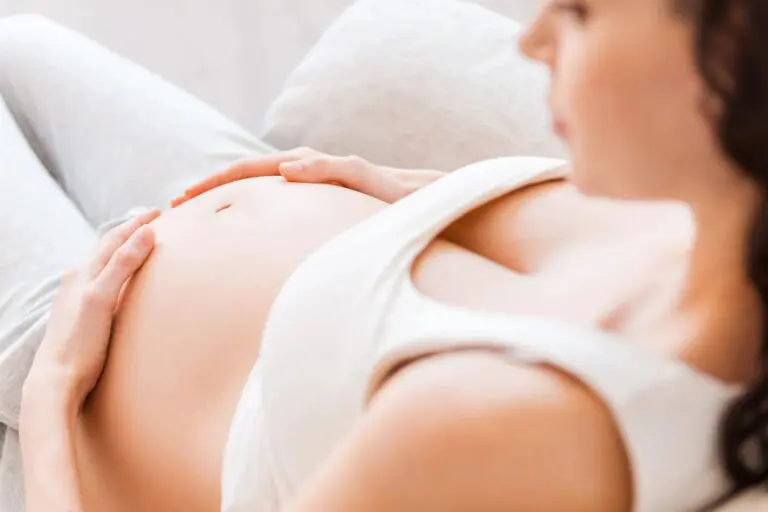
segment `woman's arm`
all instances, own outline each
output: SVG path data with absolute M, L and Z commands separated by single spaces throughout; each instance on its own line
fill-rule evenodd
M 112 230 L 101 240 L 91 261 L 65 276 L 55 299 L 45 336 L 39 348 L 23 389 L 20 429 L 27 507 L 28 512 L 83 512 L 83 506 L 76 461 L 75 436 L 79 414 L 85 400 L 98 381 L 106 359 L 113 315 L 123 286 L 142 265 L 154 248 L 154 234 L 147 225 L 160 214 L 154 210 Z
M 74 395 L 71 391 L 67 374 L 57 369 L 52 369 L 49 375 L 34 382 L 28 380 L 24 388 L 23 407 L 20 420 L 22 425 L 21 432 L 25 486 L 27 490 L 27 510 L 31 512 L 79 512 L 83 511 L 74 448 L 74 437 L 78 409 Z
M 298 496 L 290 512 L 439 512 L 515 511 L 522 512 L 618 512 L 631 510 L 631 497 L 629 467 L 619 435 L 608 410 L 590 392 L 569 377 L 550 368 L 515 366 L 493 355 L 463 353 L 424 360 L 401 371 L 376 396 L 366 416 L 347 443 Z
M 216 187 L 239 180 L 257 177 L 274 176 L 280 175 L 288 181 L 307 183 L 333 184 L 345 187 L 376 198 L 388 203 L 392 203 L 446 175 L 441 171 L 422 169 L 401 169 L 376 165 L 356 156 L 333 156 L 307 148 L 298 148 L 293 150 L 243 160 L 221 172 L 214 174 L 187 188 L 182 194 L 171 201 L 171 206 L 175 207 Z
M 576 193 L 573 187 L 564 187 L 562 181 L 553 181 L 516 193 L 514 201 L 502 198 L 472 212 L 448 229 L 444 237 L 457 244 L 504 266 L 519 271 L 529 271 L 526 261 L 542 259 L 535 254 L 521 254 L 517 241 L 521 239 L 534 239 L 542 243 L 526 245 L 529 247 L 543 247 L 553 241 L 564 242 L 578 235 L 578 229 L 574 229 L 574 212 L 591 216 L 592 208 L 584 210 L 585 198 Z M 388 203 L 392 203 L 443 177 L 445 172 L 425 169 L 401 169 L 376 165 L 356 156 L 341 157 L 324 154 L 305 147 L 293 150 L 244 160 L 220 173 L 213 175 L 190 187 L 180 196 L 174 199 L 171 204 L 177 206 L 211 189 L 237 180 L 255 177 L 281 175 L 288 181 L 308 183 L 322 183 L 339 185 L 379 199 Z M 560 216 L 562 222 L 541 222 L 542 218 Z M 536 230 L 520 230 L 520 226 L 537 226 Z M 542 225 L 552 226 L 556 229 L 542 230 Z M 524 211 L 525 217 L 518 215 Z

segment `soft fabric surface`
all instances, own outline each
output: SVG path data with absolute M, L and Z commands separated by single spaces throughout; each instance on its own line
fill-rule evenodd
M 0 0 L 0 17 L 15 13 L 36 12 L 85 34 L 176 84 L 210 104 L 249 130 L 258 130 L 266 110 L 280 91 L 284 80 L 324 31 L 354 0 L 166 0 L 110 1 L 88 0 Z M 472 0 L 517 20 L 527 20 L 539 0 Z M 141 27 L 141 36 L 137 37 L 137 27 Z
M 18 427 L 22 386 L 44 333 L 59 273 L 83 260 L 97 238 L 96 225 L 112 226 L 111 219 L 138 205 L 163 206 L 188 185 L 247 156 L 273 151 L 229 120 L 188 94 L 73 32 L 33 15 L 0 19 L 0 445 L 0 511 L 21 512 L 25 509 Z
M 0 291 L 5 292 L 0 299 L 0 362 L 17 367 L 18 372 L 1 372 L 3 391 L 12 390 L 0 413 L 0 476 L 0 501 L 3 511 L 23 510 L 21 482 L 11 468 L 19 468 L 16 422 L 19 392 L 18 373 L 30 361 L 44 324 L 56 273 L 81 257 L 95 237 L 92 225 L 137 202 L 151 204 L 164 201 L 195 178 L 218 169 L 237 158 L 266 150 L 259 142 L 210 109 L 141 70 L 35 17 L 0 23 L 0 90 L 25 133 L 21 132 L 7 108 L 0 105 L 0 158 L 5 162 L 0 191 L 5 208 L 3 241 L 15 250 L 1 254 Z M 412 105 L 410 116 L 422 109 L 412 134 L 424 129 L 455 133 L 443 146 L 431 131 L 424 138 L 433 144 L 431 151 L 455 155 L 461 152 L 447 143 L 461 138 L 457 127 L 429 121 L 429 113 L 440 107 L 440 92 L 422 88 L 415 97 L 425 103 Z M 768 496 L 754 491 L 717 512 L 753 512 L 768 509 Z M 399 68 L 393 56 L 388 63 L 365 62 L 364 54 L 379 51 L 374 41 L 386 41 L 385 32 L 399 28 L 382 26 L 368 36 L 374 45 L 356 56 L 358 66 Z M 433 47 L 429 65 L 454 73 L 465 84 L 479 84 L 483 91 L 492 89 L 479 78 L 465 78 L 456 64 L 441 63 Z M 392 6 L 413 3 L 425 27 L 445 16 L 438 11 L 426 11 L 427 1 L 389 0 Z M 509 22 L 475 7 L 462 23 L 483 18 L 508 28 Z M 516 97 L 507 90 L 498 90 L 494 99 L 481 100 L 486 113 L 495 101 L 502 106 Z M 448 49 L 467 44 L 461 32 L 448 38 L 445 31 L 436 35 Z M 110 173 L 109 188 L 93 187 L 91 169 Z M 505 39 L 498 58 L 517 64 L 513 44 Z M 418 57 L 404 53 L 402 67 L 418 78 Z M 452 88 L 449 96 L 456 99 L 451 116 L 460 116 L 465 103 Z M 427 34 L 419 34 L 419 26 L 409 28 L 422 47 L 431 48 Z M 340 108 L 345 102 L 361 103 L 348 88 L 348 97 L 336 95 Z M 348 131 L 372 129 L 363 121 L 348 125 Z M 541 120 L 540 133 L 547 132 L 544 105 L 538 110 Z M 478 71 L 492 77 L 487 68 L 499 65 L 490 58 Z M 344 75 L 325 79 L 330 87 L 350 78 Z M 459 51 L 456 58 L 477 67 L 481 61 L 473 61 Z M 308 118 L 318 131 L 330 120 Z M 408 142 L 404 129 L 393 133 L 393 138 Z M 393 93 L 409 95 L 404 80 Z M 93 145 L 92 140 L 111 140 L 117 135 L 116 143 Z M 93 96 L 95 88 L 107 87 L 111 93 Z M 371 85 L 382 86 L 364 75 L 358 79 Z M 391 155 L 400 158 L 398 146 L 390 145 Z M 147 174 L 125 173 L 125 169 L 141 169 Z M 355 120 L 353 107 L 343 119 Z M 412 145 L 403 144 L 403 161 Z M 55 81 L 56 89 L 41 86 Z M 84 195 L 85 187 L 97 193 Z M 104 120 L 121 119 L 117 125 Z M 140 179 L 152 182 L 140 187 Z M 296 139 L 304 127 L 298 125 Z M 467 8 L 455 6 L 449 12 Z M 558 154 L 556 142 L 550 147 Z M 510 123 L 516 118 L 504 115 Z M 531 107 L 521 103 L 527 113 Z
M 308 146 L 334 154 L 356 154 L 379 163 L 407 167 L 423 167 L 450 170 L 490 157 L 514 155 L 563 156 L 560 144 L 551 132 L 546 103 L 547 79 L 545 70 L 522 57 L 516 47 L 521 26 L 512 20 L 471 3 L 452 0 L 361 0 L 344 12 L 289 78 L 284 90 L 267 114 L 262 138 L 280 148 Z

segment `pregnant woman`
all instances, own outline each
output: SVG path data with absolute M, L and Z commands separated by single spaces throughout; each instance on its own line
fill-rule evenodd
M 547 3 L 520 43 L 523 51 L 553 70 L 551 101 L 557 129 L 572 150 L 572 171 L 566 180 L 561 162 L 531 157 L 479 163 L 438 179 L 440 172 L 383 169 L 358 159 L 328 157 L 303 150 L 251 158 L 189 190 L 167 214 L 150 211 L 111 231 L 63 286 L 43 337 L 53 286 L 43 287 L 27 301 L 12 297 L 3 315 L 4 424 L 3 465 L 10 471 L 19 454 L 19 423 L 29 510 L 102 510 L 491 511 L 495 510 L 692 511 L 765 480 L 763 355 L 765 351 L 766 185 L 764 120 L 768 115 L 768 56 L 761 41 L 768 21 L 762 2 L 750 2 L 596 1 Z M 167 85 L 150 95 L 140 94 L 150 79 L 132 67 L 51 28 L 57 52 L 72 50 L 60 96 L 49 97 L 34 82 L 45 52 L 17 56 L 16 69 L 3 62 L 3 93 L 44 165 L 93 225 L 134 204 L 157 204 L 218 167 L 266 148 Z M 4 128 L 33 182 L 10 179 L 3 189 L 17 210 L 0 225 L 19 258 L 3 265 L 3 279 L 31 279 L 80 257 L 94 234 L 49 180 L 13 124 Z M 18 389 L 38 345 L 20 408 Z M 50 188 L 50 198 L 25 196 L 33 186 Z M 139 112 L 166 122 L 150 129 Z M 289 181 L 327 181 L 348 186 L 285 183 Z M 3 492 L 12 495 L 12 475 L 6 473 Z M 122 283 L 147 259 L 121 294 Z

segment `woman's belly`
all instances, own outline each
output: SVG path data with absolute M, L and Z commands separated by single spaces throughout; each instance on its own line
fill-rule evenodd
M 86 406 L 84 426 L 78 439 L 83 489 L 90 510 L 131 511 L 213 511 L 219 508 L 221 459 L 229 427 L 242 387 L 258 355 L 261 333 L 272 303 L 285 280 L 308 254 L 330 238 L 380 209 L 384 203 L 348 190 L 332 186 L 287 184 L 278 178 L 258 178 L 226 185 L 163 215 L 154 224 L 158 243 L 151 258 L 126 289 L 115 321 L 109 358 L 102 380 Z

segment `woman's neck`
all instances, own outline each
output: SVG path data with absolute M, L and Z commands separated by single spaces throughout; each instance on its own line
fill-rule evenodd
M 717 195 L 699 197 L 696 201 L 689 202 L 696 230 L 690 253 L 689 264 L 684 274 L 676 309 L 679 318 L 691 319 L 695 349 L 699 357 L 722 366 L 724 373 L 740 381 L 739 375 L 751 378 L 761 350 L 764 311 L 756 291 L 748 275 L 748 243 L 759 201 L 757 190 L 752 184 L 740 181 L 719 189 Z

